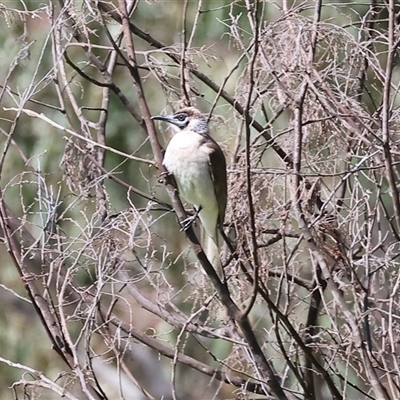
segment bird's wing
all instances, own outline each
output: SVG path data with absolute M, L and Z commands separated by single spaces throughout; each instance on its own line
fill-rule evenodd
M 213 180 L 214 184 L 215 195 L 218 202 L 219 214 L 218 222 L 219 222 L 221 228 L 224 221 L 226 205 L 227 203 L 227 183 L 226 162 L 225 157 L 223 152 L 216 142 L 211 138 L 212 142 L 208 142 L 208 144 L 210 149 L 209 154 L 209 162 L 211 178 Z

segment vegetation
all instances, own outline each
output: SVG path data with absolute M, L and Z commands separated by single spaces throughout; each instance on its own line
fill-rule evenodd
M 0 397 L 22 399 L 321 399 L 398 399 L 400 395 L 399 345 L 400 341 L 399 269 L 400 233 L 400 104 L 399 89 L 400 7 L 394 0 L 357 2 L 222 0 L 40 2 L 11 0 L 1 4 L 0 100 L 1 104 L 0 205 L 1 268 Z M 199 222 L 183 233 L 179 225 L 193 210 L 182 202 L 162 164 L 162 155 L 171 133 L 167 126 L 149 118 L 190 104 L 209 114 L 213 135 L 224 150 L 228 163 L 228 206 L 224 229 L 226 238 L 221 253 L 226 278 L 221 282 L 202 251 Z

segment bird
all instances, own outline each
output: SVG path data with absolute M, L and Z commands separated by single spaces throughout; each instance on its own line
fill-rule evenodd
M 188 203 L 194 206 L 195 212 L 194 219 L 188 219 L 189 224 L 198 216 L 206 234 L 203 245 L 206 255 L 221 279 L 223 274 L 219 253 L 219 230 L 223 228 L 227 201 L 227 177 L 226 160 L 222 150 L 215 140 L 211 137 L 207 117 L 194 107 L 185 107 L 170 115 L 157 115 L 152 117 L 153 120 L 167 121 L 173 127 L 174 133 L 166 149 L 163 162 L 166 169 L 175 179 L 180 196 Z

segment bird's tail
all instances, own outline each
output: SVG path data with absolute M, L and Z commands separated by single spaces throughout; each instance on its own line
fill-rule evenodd
M 208 259 L 214 268 L 217 274 L 222 281 L 224 280 L 224 274 L 220 256 L 220 252 L 218 232 L 215 236 L 215 239 L 204 232 L 203 248 L 206 255 Z

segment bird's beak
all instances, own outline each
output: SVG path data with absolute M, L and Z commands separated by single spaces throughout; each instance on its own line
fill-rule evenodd
M 167 115 L 156 115 L 151 117 L 151 120 L 159 120 L 164 121 L 171 122 L 171 117 L 173 116 Z

